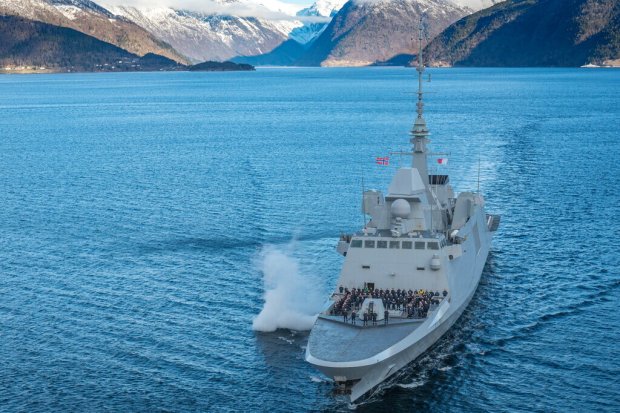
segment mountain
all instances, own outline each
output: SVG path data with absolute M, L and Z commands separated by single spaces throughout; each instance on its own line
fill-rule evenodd
M 294 64 L 303 56 L 307 49 L 322 32 L 327 26 L 332 17 L 337 13 L 347 0 L 319 0 L 308 7 L 303 9 L 296 13 L 296 17 L 304 21 L 302 25 L 294 28 L 289 34 L 289 39 L 280 44 L 271 51 L 267 53 L 250 56 L 238 56 L 232 59 L 234 62 L 246 63 L 263 66 L 289 66 Z
M 305 53 L 306 49 L 303 45 L 293 39 L 289 39 L 284 42 L 268 53 L 255 56 L 239 56 L 232 59 L 233 62 L 250 64 L 256 66 L 291 66 Z
M 164 57 L 151 54 L 140 57 L 118 47 L 72 29 L 52 25 L 15 16 L 0 16 L 0 65 L 3 69 L 20 70 L 34 67 L 52 71 L 124 71 L 176 69 L 178 65 L 175 61 Z
M 478 66 L 579 66 L 591 63 L 604 64 L 620 63 L 620 2 L 616 0 L 509 0 L 464 18 L 449 27 L 429 44 L 426 49 L 430 61 L 437 65 Z
M 169 44 L 193 61 L 202 61 L 207 59 L 220 60 L 230 59 L 236 56 L 257 56 L 271 53 L 276 47 L 283 46 L 286 51 L 293 43 L 287 42 L 290 38 L 301 44 L 309 43 L 322 31 L 331 18 L 346 0 L 319 0 L 308 8 L 298 11 L 297 7 L 274 0 L 217 0 L 206 6 L 198 7 L 197 11 L 181 10 L 164 7 L 151 8 L 118 6 L 108 7 L 112 12 L 133 22 Z M 288 59 L 276 52 L 274 60 Z
M 201 12 L 163 8 L 109 7 L 112 12 L 133 22 L 169 44 L 192 61 L 197 62 L 207 60 L 226 60 L 239 55 L 255 55 L 269 52 L 288 39 L 289 32 L 302 24 L 292 19 L 284 20 L 285 14 L 279 15 L 274 11 L 262 10 L 256 10 L 257 14 L 266 14 L 272 12 L 274 18 L 282 17 L 282 21 L 256 17 L 245 17 L 232 15 L 235 11 L 231 5 L 237 2 L 228 2 L 228 6 L 230 14 L 226 15 L 226 8 L 217 13 Z
M 305 22 L 302 26 L 294 28 L 288 36 L 300 44 L 310 44 L 321 34 L 333 17 L 343 6 L 348 0 L 318 0 L 310 6 L 299 11 L 295 15 Z
M 137 25 L 123 18 L 119 18 L 105 8 L 89 0 L 0 0 L 0 15 L 17 16 L 57 26 L 71 28 L 117 46 L 130 52 L 140 56 L 150 53 L 154 53 L 168 57 L 179 62 L 186 62 L 186 58 L 174 50 L 172 47 Z
M 306 66 L 320 65 L 325 66 L 360 66 L 388 60 L 397 55 L 412 53 L 416 46 L 413 40 L 419 23 L 420 14 L 424 13 L 430 39 L 454 22 L 472 11 L 445 0 L 351 0 L 343 6 L 320 35 L 312 44 L 308 50 L 295 64 Z
M 241 65 L 230 62 L 206 62 L 191 66 L 186 66 L 166 57 L 150 53 L 141 57 L 76 30 L 14 16 L 0 16 L 0 72 L 9 73 L 48 72 L 106 72 L 129 71 L 214 71 L 255 70 L 252 65 Z

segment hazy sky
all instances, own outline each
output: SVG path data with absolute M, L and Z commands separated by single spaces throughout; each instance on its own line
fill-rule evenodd
M 305 6 L 308 6 L 312 4 L 313 3 L 312 1 L 304 0 L 282 0 L 282 1 L 287 3 Z

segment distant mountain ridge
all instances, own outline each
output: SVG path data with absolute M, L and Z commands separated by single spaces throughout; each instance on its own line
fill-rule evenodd
M 305 44 L 314 40 L 327 24 L 329 20 L 347 0 L 318 0 L 309 7 L 293 13 L 292 8 L 276 3 L 253 3 L 257 9 L 257 17 L 230 15 L 159 7 L 155 8 L 112 6 L 108 8 L 115 14 L 121 16 L 144 28 L 159 38 L 170 44 L 177 50 L 194 61 L 201 61 L 207 59 L 225 60 L 237 56 L 256 56 L 266 54 L 290 40 L 294 40 L 300 44 Z M 225 2 L 227 8 L 233 9 L 237 5 L 248 6 L 247 0 L 231 0 Z M 267 14 L 273 13 L 275 17 L 269 19 L 258 16 L 262 12 Z
M 398 55 L 409 53 L 415 50 L 416 44 L 413 39 L 421 17 L 424 13 L 429 38 L 432 38 L 446 27 L 472 11 L 445 0 L 353 0 L 346 3 L 334 17 L 328 26 L 312 44 L 308 50 L 295 64 L 299 65 L 320 66 L 362 66 L 388 60 Z
M 156 59 L 149 53 L 143 58 L 118 47 L 82 33 L 73 29 L 56 26 L 15 16 L 0 16 L 0 68 L 10 68 L 35 67 L 55 71 L 80 71 L 149 70 L 154 68 L 173 67 L 178 64 L 172 60 L 160 56 Z
M 123 6 L 109 8 L 116 14 L 144 28 L 155 36 L 169 44 L 192 61 L 217 60 L 225 60 L 238 55 L 253 55 L 269 52 L 287 39 L 290 32 L 302 23 L 291 21 L 273 21 L 259 18 L 222 15 L 167 8 L 157 8 L 149 9 Z
M 16 16 L 57 26 L 71 28 L 141 56 L 149 53 L 153 53 L 165 56 L 179 62 L 186 63 L 187 59 L 168 44 L 153 35 L 143 28 L 125 19 L 119 18 L 105 8 L 89 0 L 0 0 L 0 15 Z
M 319 0 L 303 9 L 275 0 L 209 0 L 201 11 L 178 10 L 164 7 L 146 8 L 111 6 L 105 0 L 94 2 L 90 0 L 0 0 L 0 15 L 15 16 L 56 26 L 73 29 L 120 48 L 135 56 L 160 55 L 183 64 L 217 60 L 232 60 L 257 65 L 318 66 L 400 65 L 413 57 L 417 49 L 416 32 L 420 16 L 424 15 L 430 42 L 426 49 L 430 61 L 436 65 L 489 66 L 570 66 L 614 64 L 620 65 L 620 0 L 426 0 Z M 100 44 L 84 42 L 102 51 Z
M 207 62 L 188 67 L 166 57 L 150 53 L 140 56 L 73 29 L 53 25 L 16 16 L 0 16 L 0 72 L 9 73 L 42 72 L 96 72 L 127 71 L 175 71 L 179 70 L 204 71 L 255 70 L 251 65 L 240 65 L 230 62 Z
M 620 2 L 616 0 L 509 0 L 466 17 L 452 25 L 435 38 L 426 48 L 426 53 L 432 64 L 452 66 L 578 66 L 589 64 L 620 64 Z
M 293 39 L 288 39 L 270 52 L 265 54 L 253 56 L 238 56 L 232 59 L 233 62 L 251 64 L 257 66 L 293 66 L 306 51 L 306 47 Z

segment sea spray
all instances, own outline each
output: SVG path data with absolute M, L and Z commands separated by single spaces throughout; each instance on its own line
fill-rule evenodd
M 253 329 L 257 331 L 272 332 L 279 328 L 286 328 L 301 331 L 311 329 L 323 303 L 322 289 L 317 287 L 321 284 L 316 282 L 313 277 L 307 274 L 302 274 L 298 259 L 292 256 L 293 244 L 283 248 L 268 246 L 263 248 L 257 260 L 257 265 L 262 273 L 265 291 L 263 308 L 253 321 Z

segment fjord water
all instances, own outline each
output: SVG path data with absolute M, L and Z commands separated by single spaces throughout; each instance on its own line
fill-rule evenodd
M 366 187 L 385 189 L 396 166 L 409 162 L 394 155 L 390 167 L 376 166 L 373 158 L 407 146 L 414 110 L 415 71 L 408 69 L 367 68 L 363 69 L 262 69 L 252 73 L 154 73 L 0 76 L 0 411 L 329 411 L 356 408 L 360 411 L 619 411 L 620 283 L 618 241 L 620 237 L 620 71 L 571 69 L 434 69 L 425 106 L 434 151 L 449 152 L 449 165 L 435 170 L 449 173 L 457 191 L 476 190 L 478 183 L 487 200 L 487 211 L 503 215 L 478 291 L 461 321 L 424 356 L 384 386 L 367 402 L 353 407 L 331 393 L 331 384 L 302 360 L 308 333 L 281 329 L 271 333 L 253 331 L 252 323 L 263 307 L 264 271 L 281 272 L 266 287 L 290 276 L 300 281 L 286 287 L 272 310 L 287 315 L 287 307 L 304 312 L 334 287 L 341 262 L 334 248 L 339 233 L 359 229 L 362 176 Z

